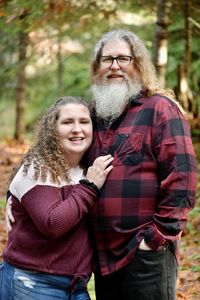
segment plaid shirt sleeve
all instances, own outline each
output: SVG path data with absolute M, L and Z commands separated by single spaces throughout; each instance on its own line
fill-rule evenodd
M 156 249 L 160 246 L 165 244 L 167 240 L 174 241 L 179 239 L 182 231 L 186 223 L 188 213 L 194 206 L 195 198 L 195 194 L 197 187 L 197 166 L 190 134 L 190 129 L 188 124 L 181 112 L 176 104 L 169 105 L 167 110 L 162 108 L 162 101 L 157 103 L 155 112 L 154 125 L 156 123 L 155 130 L 153 150 L 158 164 L 158 172 L 160 184 L 160 188 L 158 198 L 158 204 L 152 223 L 145 233 L 145 241 L 152 249 Z

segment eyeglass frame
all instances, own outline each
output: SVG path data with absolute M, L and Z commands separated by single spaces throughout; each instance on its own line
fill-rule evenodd
M 133 59 L 133 57 L 129 55 L 120 55 L 115 57 L 111 56 L 107 55 L 109 56 L 100 56 L 99 61 L 100 65 L 103 65 L 101 61 L 101 58 L 105 58 L 106 57 L 111 59 L 112 61 L 109 66 L 108 64 L 107 67 L 111 67 L 113 64 L 113 63 L 115 59 L 119 67 L 124 67 L 129 65 Z M 124 64 L 120 65 L 120 63 L 118 61 L 119 57 L 120 58 L 122 57 L 128 57 L 129 59 L 129 61 L 127 65 L 122 65 Z

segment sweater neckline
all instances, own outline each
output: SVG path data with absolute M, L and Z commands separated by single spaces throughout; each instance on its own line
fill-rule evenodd
M 85 177 L 83 173 L 83 169 L 79 166 L 75 166 L 77 167 L 70 168 L 69 172 L 70 178 L 70 180 L 71 178 L 70 183 L 75 184 L 79 183 L 79 180 L 86 178 Z

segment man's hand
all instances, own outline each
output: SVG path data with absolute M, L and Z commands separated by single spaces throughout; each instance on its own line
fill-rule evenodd
M 10 196 L 7 201 L 6 208 L 6 222 L 7 232 L 10 232 L 12 229 L 12 223 L 15 223 L 15 221 L 14 217 L 12 213 L 12 201 Z

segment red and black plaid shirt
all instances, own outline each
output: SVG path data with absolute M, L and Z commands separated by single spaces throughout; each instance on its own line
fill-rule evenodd
M 178 258 L 177 245 L 182 231 L 186 223 L 188 212 L 194 207 L 195 195 L 197 184 L 197 165 L 190 135 L 190 128 L 175 102 L 157 94 L 149 98 L 141 94 L 138 98 L 132 99 L 125 112 L 107 128 L 99 122 L 94 134 L 94 142 L 91 149 L 90 156 L 91 160 L 100 155 L 112 154 L 114 156 L 113 167 L 101 191 L 101 196 L 94 206 L 92 216 L 101 272 L 105 275 L 116 271 L 129 263 L 133 258 L 140 242 L 143 238 L 150 247 L 156 250 L 167 242 Z

